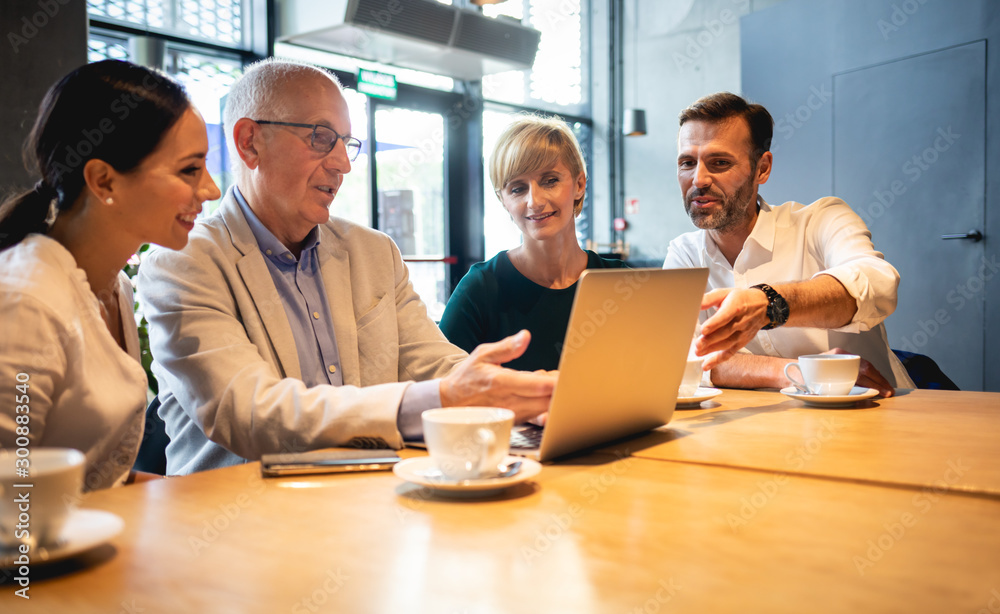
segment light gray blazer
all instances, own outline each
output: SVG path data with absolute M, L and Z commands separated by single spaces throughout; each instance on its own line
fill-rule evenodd
M 285 310 L 250 228 L 231 190 L 213 215 L 196 225 L 183 251 L 159 249 L 149 253 L 140 266 L 138 296 L 149 325 L 149 340 L 162 404 L 159 411 L 171 441 L 167 448 L 168 474 L 182 474 L 259 459 L 262 454 L 346 445 L 384 445 L 400 448 L 403 442 L 395 422 L 403 394 L 409 383 L 442 377 L 467 355 L 446 341 L 408 280 L 408 271 L 394 242 L 385 234 L 334 217 L 320 227 L 319 260 L 339 351 L 344 385 L 307 387 L 301 380 L 297 353 Z

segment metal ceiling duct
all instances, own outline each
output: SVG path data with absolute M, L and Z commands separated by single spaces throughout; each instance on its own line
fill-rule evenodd
M 432 0 L 278 0 L 278 41 L 390 65 L 414 69 L 460 79 L 476 80 L 487 74 L 531 68 L 538 48 L 541 32 L 508 18 L 488 18 L 477 11 L 445 5 Z

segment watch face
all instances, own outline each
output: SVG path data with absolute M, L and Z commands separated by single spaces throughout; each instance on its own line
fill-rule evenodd
M 768 316 L 773 326 L 781 326 L 787 321 L 789 314 L 789 308 L 787 302 L 779 295 L 775 294 L 774 298 L 770 303 L 768 309 Z
M 782 298 L 775 306 L 775 310 L 777 313 L 777 319 L 782 324 L 786 322 L 788 318 L 789 314 L 789 309 L 787 304 Z

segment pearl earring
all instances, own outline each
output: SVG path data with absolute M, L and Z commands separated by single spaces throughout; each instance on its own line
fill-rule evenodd
M 110 205 L 114 202 L 112 197 L 107 197 L 105 200 L 106 204 Z

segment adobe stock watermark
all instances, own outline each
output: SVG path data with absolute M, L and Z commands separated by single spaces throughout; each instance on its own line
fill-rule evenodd
M 265 488 L 261 477 L 255 473 L 251 479 L 251 488 L 249 492 L 240 492 L 232 502 L 219 504 L 212 512 L 212 518 L 203 520 L 200 533 L 188 536 L 188 543 L 195 557 L 200 556 L 201 552 L 213 543 L 242 515 L 243 511 L 251 506 L 253 502 L 251 495 L 259 495 Z M 253 484 L 256 479 L 257 484 Z
M 728 28 L 738 22 L 740 16 L 750 11 L 750 0 L 732 0 L 734 8 L 723 8 L 716 17 L 705 21 L 701 30 L 695 34 L 687 36 L 683 54 L 675 51 L 672 57 L 678 71 L 697 67 L 697 60 L 701 59 L 708 49 L 721 39 Z
M 140 605 L 137 605 L 135 599 L 133 599 L 129 602 L 123 601 L 120 603 L 120 607 L 119 614 L 140 614 L 146 611 L 146 608 Z
M 443 158 L 446 138 L 445 127 L 433 130 L 427 137 L 415 142 L 407 143 L 407 152 L 397 154 L 401 161 L 399 167 L 393 170 L 392 176 L 397 183 L 403 182 L 422 169 L 424 165 L 430 162 L 439 163 Z M 466 94 L 461 99 L 452 105 L 444 116 L 444 124 L 452 129 L 458 128 L 483 106 L 482 98 Z
M 568 505 L 565 511 L 557 513 L 551 513 L 542 528 L 536 531 L 530 546 L 522 546 L 520 550 L 522 558 L 530 567 L 538 559 L 553 548 L 556 542 L 569 531 L 586 514 L 586 507 L 575 501 Z M 591 477 L 580 489 L 579 493 L 592 508 L 618 481 L 632 466 L 635 461 L 626 453 L 616 452 L 617 461 L 613 463 L 598 475 Z
M 198 558 L 203 550 L 219 539 L 222 534 L 242 515 L 244 511 L 253 505 L 255 497 L 261 494 L 266 488 L 265 480 L 259 472 L 255 471 L 248 476 L 246 489 L 229 502 L 221 503 L 207 513 L 212 516 L 203 520 L 199 532 L 188 536 L 188 544 L 194 556 Z M 301 441 L 284 442 L 278 454 L 293 454 L 307 450 L 307 446 Z
M 827 105 L 833 99 L 833 93 L 829 88 L 827 83 L 819 85 L 811 85 L 804 101 L 792 111 L 788 112 L 783 116 L 775 120 L 774 131 L 775 136 L 772 142 L 770 151 L 777 152 L 780 148 L 780 144 L 776 143 L 777 136 L 781 135 L 784 143 L 789 141 L 799 129 L 812 119 L 815 113 Z
M 569 331 L 565 339 L 555 344 L 557 352 L 574 353 L 607 322 L 609 316 L 615 314 L 620 308 L 622 302 L 629 301 L 636 291 L 651 278 L 648 271 L 637 271 L 636 273 L 616 282 L 613 291 L 616 296 L 606 298 L 599 307 L 588 311 L 582 324 L 575 330 Z
M 101 118 L 92 127 L 82 129 L 78 140 L 74 144 L 72 139 L 66 139 L 67 143 L 61 155 L 56 155 L 50 162 L 51 169 L 58 177 L 55 181 L 57 186 L 61 177 L 68 174 L 86 162 L 88 158 L 103 142 L 110 135 L 123 125 L 146 97 L 138 92 L 123 92 L 108 105 L 109 115 Z M 141 84 L 144 92 L 153 92 L 161 85 L 163 77 L 155 74 L 146 74 Z
M 532 9 L 533 13 L 533 20 L 537 25 L 545 21 L 550 27 L 561 26 L 578 27 L 579 22 L 581 15 L 581 7 L 580 3 L 569 0 L 561 0 L 559 4 L 553 8 L 551 4 L 547 4 L 541 10 L 536 13 L 534 8 Z M 569 20 L 572 24 L 565 24 Z
M 322 583 L 318 588 L 311 592 L 307 598 L 302 599 L 295 603 L 291 610 L 292 614 L 305 614 L 308 612 L 316 612 L 322 610 L 329 611 L 329 608 L 322 608 L 330 599 L 330 598 L 338 592 L 350 577 L 346 574 L 339 567 L 335 570 L 327 570 Z
M 884 531 L 874 538 L 866 541 L 865 556 L 855 555 L 852 560 L 860 576 L 864 576 L 877 562 L 881 561 L 892 548 L 905 537 L 908 532 L 925 516 L 947 491 L 955 484 L 971 469 L 971 465 L 960 459 L 947 461 L 947 468 L 940 479 L 936 480 L 931 487 L 924 488 L 911 499 L 911 506 L 915 511 L 905 511 L 896 519 L 883 523 L 882 527 Z
M 752 493 L 739 499 L 740 506 L 736 512 L 727 513 L 724 519 L 716 519 L 721 523 L 727 524 L 734 533 L 739 533 L 741 529 L 749 525 L 750 521 L 773 500 L 790 481 L 790 476 L 785 472 L 776 472 L 770 478 L 756 481 L 756 487 Z M 824 418 L 816 432 L 802 444 L 789 451 L 785 458 L 793 471 L 801 470 L 819 453 L 825 443 L 832 440 L 839 426 L 833 418 Z
M 890 181 L 886 190 L 876 188 L 872 193 L 875 200 L 860 209 L 856 212 L 869 227 L 874 220 L 881 218 L 912 185 L 919 181 L 930 168 L 939 161 L 942 155 L 949 151 L 962 136 L 954 131 L 949 125 L 947 128 L 937 127 L 932 143 L 903 163 L 900 169 L 901 174 L 909 180 L 909 184 L 902 179 L 898 178 Z
M 69 4 L 72 0 L 38 0 L 37 5 L 38 9 L 29 16 L 23 16 L 15 30 L 8 31 L 7 38 L 15 54 L 19 53 L 21 46 L 28 44 L 30 40 L 37 36 L 40 30 L 48 25 L 51 19 L 57 15 L 62 7 Z
M 412 514 L 416 513 L 419 509 L 425 505 L 427 501 L 435 498 L 436 496 L 433 489 L 424 486 L 412 489 L 407 492 L 407 496 L 409 500 L 406 505 L 397 505 L 395 509 L 397 517 L 400 523 L 405 523 Z
M 906 352 L 918 353 L 953 320 L 953 315 L 961 311 L 975 299 L 981 298 L 986 282 L 994 278 L 1000 270 L 1000 263 L 995 253 L 987 257 L 983 255 L 981 265 L 977 273 L 958 283 L 948 291 L 945 298 L 950 307 L 936 310 L 931 318 L 924 320 L 918 318 L 916 329 L 911 334 L 902 336 L 899 349 Z
M 1000 614 L 1000 590 L 994 588 L 990 594 L 990 598 L 985 607 L 978 610 L 976 614 Z
M 899 3 L 894 3 L 888 16 L 884 19 L 879 19 L 876 24 L 885 41 L 888 41 L 891 35 L 897 32 L 908 23 L 911 17 L 918 12 L 921 7 L 931 0 L 905 0 Z
M 401 14 L 404 10 L 401 0 L 390 0 L 383 9 L 378 10 L 372 9 L 367 16 L 356 16 L 355 21 L 359 23 L 362 19 L 366 20 L 356 29 L 352 43 L 355 49 L 360 52 L 365 50 L 373 44 L 372 33 L 379 32 L 392 23 L 393 19 Z
M 657 589 L 651 598 L 644 601 L 642 605 L 634 607 L 631 611 L 631 614 L 657 614 L 666 604 L 670 602 L 677 592 L 684 587 L 679 584 L 675 584 L 674 578 L 670 577 L 668 581 L 662 579 L 658 582 Z

